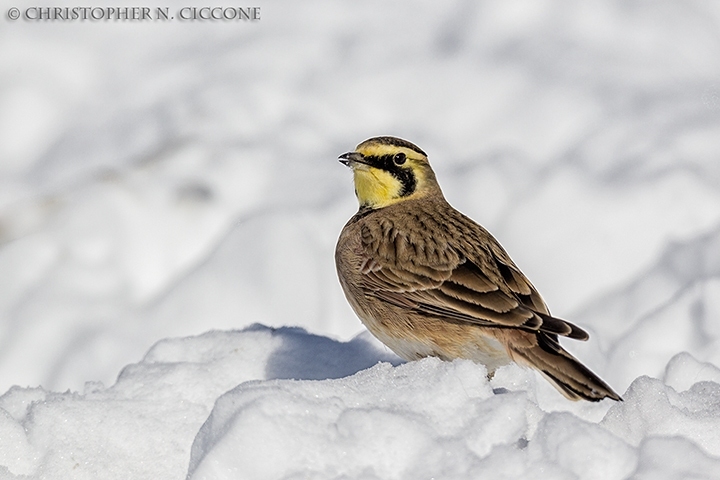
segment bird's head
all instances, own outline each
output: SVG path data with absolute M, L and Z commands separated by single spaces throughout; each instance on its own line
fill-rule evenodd
M 371 138 L 359 144 L 354 151 L 343 154 L 339 158 L 342 163 L 353 169 L 355 190 L 361 208 L 375 209 L 384 207 L 403 201 L 433 195 L 442 195 L 434 173 L 430 166 L 426 154 L 418 147 L 410 142 L 396 137 L 383 136 Z

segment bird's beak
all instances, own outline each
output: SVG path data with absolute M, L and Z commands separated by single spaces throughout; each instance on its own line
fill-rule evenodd
M 355 152 L 349 152 L 343 154 L 338 157 L 340 162 L 349 167 L 353 167 L 355 163 L 356 164 L 360 163 L 365 165 L 364 157 L 361 153 Z

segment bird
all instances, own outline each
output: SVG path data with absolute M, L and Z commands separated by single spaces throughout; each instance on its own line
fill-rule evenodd
M 425 152 L 413 143 L 393 136 L 377 136 L 364 141 L 353 151 L 339 155 L 339 161 L 352 169 L 359 208 L 342 229 L 335 250 L 336 269 L 341 286 L 351 307 L 368 330 L 402 359 L 409 361 L 431 356 L 444 360 L 469 359 L 485 365 L 490 379 L 498 367 L 514 362 L 537 370 L 569 400 L 599 401 L 606 398 L 618 401 L 623 400 L 613 389 L 560 345 L 559 337 L 587 341 L 589 333 L 572 323 L 552 316 L 542 297 L 496 239 L 483 227 L 451 206 L 445 198 Z

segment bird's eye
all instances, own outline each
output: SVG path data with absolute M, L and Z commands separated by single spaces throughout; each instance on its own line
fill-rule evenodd
M 401 165 L 405 163 L 406 159 L 406 154 L 401 152 L 395 154 L 393 158 L 393 162 L 397 165 Z

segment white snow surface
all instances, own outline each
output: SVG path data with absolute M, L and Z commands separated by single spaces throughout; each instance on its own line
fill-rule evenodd
M 38 6 L 30 1 L 0 3 L 0 393 L 0 479 L 415 479 L 419 478 L 720 479 L 720 3 L 707 0 L 680 2 L 539 0 L 416 2 L 275 1 L 258 3 L 262 18 L 255 22 L 11 21 L 7 9 Z M 534 372 L 515 366 L 502 367 L 489 382 L 484 367 L 466 361 L 442 362 L 432 358 L 405 364 L 365 332 L 343 297 L 334 271 L 333 250 L 340 229 L 356 209 L 350 172 L 335 160 L 367 137 L 387 134 L 405 137 L 427 151 L 450 203 L 491 230 L 547 300 L 554 314 L 588 329 L 591 341 L 563 343 L 623 395 L 624 402 L 570 403 Z M 175 12 L 188 4 L 169 0 L 161 5 Z M 76 6 L 54 0 L 41 5 Z

